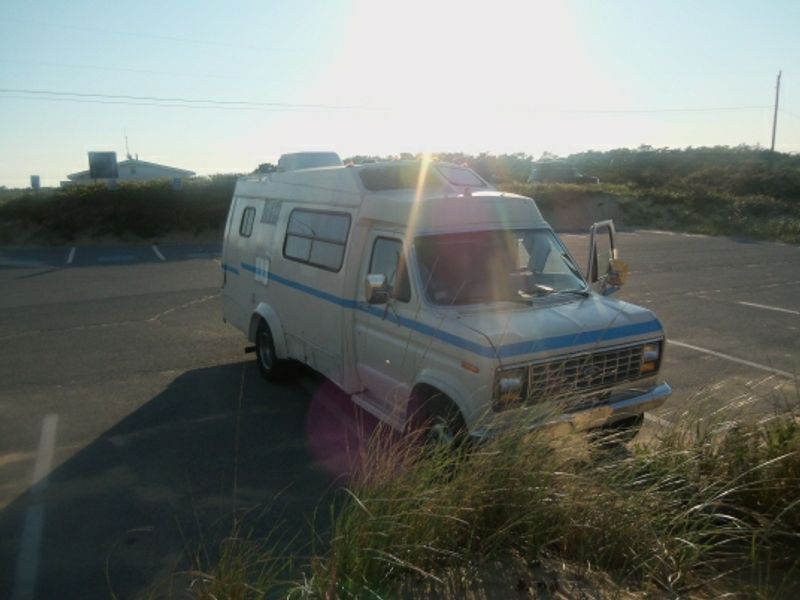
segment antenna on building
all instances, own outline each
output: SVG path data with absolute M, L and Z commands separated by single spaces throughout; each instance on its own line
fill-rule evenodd
M 126 154 L 127 159 L 130 160 L 132 157 L 129 150 L 128 138 L 127 134 L 127 130 L 125 129 L 124 131 Z

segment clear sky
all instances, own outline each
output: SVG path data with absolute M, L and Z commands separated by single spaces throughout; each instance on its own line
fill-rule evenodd
M 783 69 L 777 150 L 800 152 L 800 1 L 613 1 L 609 0 L 440 2 L 433 0 L 250 1 L 210 2 L 177 0 L 113 2 L 3 0 L 0 17 L 0 186 L 27 186 L 30 174 L 41 174 L 43 185 L 57 185 L 69 173 L 86 169 L 88 150 L 114 150 L 124 159 L 126 130 L 131 152 L 144 159 L 203 173 L 247 172 L 289 150 L 330 149 L 346 155 L 431 151 L 558 153 L 644 144 L 673 147 L 770 143 L 775 77 Z

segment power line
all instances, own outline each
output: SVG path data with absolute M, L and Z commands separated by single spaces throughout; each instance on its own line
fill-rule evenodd
M 382 111 L 397 110 L 397 107 L 381 107 L 357 105 L 309 104 L 293 103 L 265 102 L 246 100 L 230 100 L 128 95 L 17 88 L 0 88 L 0 97 L 28 100 L 49 100 L 104 104 L 116 104 L 173 108 L 211 108 L 231 110 L 352 110 Z M 655 108 L 649 109 L 566 109 L 535 108 L 519 109 L 525 112 L 579 114 L 648 114 L 722 112 L 760 110 L 773 108 L 767 105 L 743 105 L 738 106 Z
M 326 109 L 303 108 L 297 107 L 280 107 L 270 108 L 250 106 L 231 106 L 188 104 L 174 104 L 154 102 L 144 102 L 93 99 L 13 95 L 0 95 L 0 100 L 6 99 L 27 100 L 51 102 L 63 102 L 83 104 L 115 105 L 166 108 L 173 108 L 199 110 L 247 111 L 256 112 L 326 112 Z
M 160 103 L 181 103 L 174 106 L 197 105 L 227 106 L 232 107 L 310 109 L 341 110 L 375 110 L 365 106 L 316 104 L 284 103 L 241 100 L 197 99 L 191 98 L 143 96 L 76 92 L 49 90 L 38 90 L 15 88 L 0 88 L 0 94 L 21 94 L 37 96 L 51 96 L 55 98 L 71 98 L 101 101 L 110 100 L 119 100 L 140 102 L 144 103 L 149 102 L 155 105 L 163 105 Z
M 768 105 L 751 105 L 747 106 L 709 107 L 658 108 L 650 109 L 580 109 L 557 111 L 555 112 L 578 113 L 598 113 L 602 114 L 606 113 L 611 114 L 662 113 L 720 112 L 735 111 L 764 110 L 772 107 Z
M 206 79 L 211 78 L 255 82 L 278 83 L 302 83 L 302 80 L 294 79 L 266 79 L 249 76 L 240 76 L 206 72 L 188 72 L 139 69 L 114 66 L 88 65 L 73 64 L 45 61 L 29 61 L 0 58 L 0 63 L 40 66 L 64 69 L 62 68 L 106 71 L 111 72 L 119 72 L 149 75 L 160 75 L 172 77 L 189 77 Z
M 157 34 L 115 30 L 85 26 L 64 24 L 14 17 L 0 16 L 0 22 L 24 23 L 37 26 L 63 29 L 95 33 L 106 35 L 125 36 L 188 44 L 210 45 L 253 50 L 276 52 L 291 52 L 296 53 L 301 49 L 295 48 L 260 47 L 252 45 L 240 44 L 234 44 L 226 42 Z

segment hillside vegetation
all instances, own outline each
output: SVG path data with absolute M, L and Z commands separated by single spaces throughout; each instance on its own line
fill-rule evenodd
M 800 243 L 800 155 L 781 154 L 747 146 L 675 149 L 642 148 L 583 152 L 560 160 L 582 173 L 600 178 L 600 184 L 527 183 L 534 157 L 521 153 L 498 155 L 483 154 L 441 153 L 436 159 L 468 165 L 501 189 L 531 196 L 541 203 L 544 212 L 570 202 L 579 207 L 581 201 L 609 200 L 619 208 L 617 219 L 623 226 L 674 230 L 717 235 L 733 235 Z M 3 190 L 0 196 L 0 243 L 35 242 L 61 243 L 82 237 L 151 238 L 175 232 L 221 232 L 235 181 L 236 175 L 220 175 L 186 182 L 183 189 L 175 192 L 167 183 L 122 184 L 114 191 L 102 185 L 41 191 Z M 409 153 L 393 157 L 353 156 L 346 161 L 359 163 L 390 158 L 417 158 Z M 558 159 L 548 154 L 545 159 Z
M 182 232 L 196 235 L 211 232 L 221 233 L 236 180 L 235 174 L 185 181 L 181 190 L 174 190 L 169 182 L 123 183 L 113 190 L 102 184 L 69 187 L 35 193 L 27 192 L 0 204 L 0 243 L 65 243 L 79 238 L 152 239 L 176 232 Z
M 658 149 L 645 146 L 636 149 L 619 149 L 602 152 L 593 151 L 572 155 L 562 160 L 581 173 L 598 177 L 601 184 L 526 184 L 533 158 L 523 154 L 472 157 L 460 154 L 439 155 L 441 159 L 467 164 L 502 189 L 534 197 L 546 205 L 599 196 L 616 200 L 622 210 L 624 224 L 630 226 L 674 230 L 715 235 L 735 235 L 800 244 L 800 156 L 777 153 L 747 146 L 676 149 Z

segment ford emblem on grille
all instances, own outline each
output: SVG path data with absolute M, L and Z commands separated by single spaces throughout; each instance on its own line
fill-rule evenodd
M 602 368 L 596 365 L 590 365 L 585 367 L 581 370 L 581 374 L 583 378 L 589 379 L 593 378 L 602 373 Z

